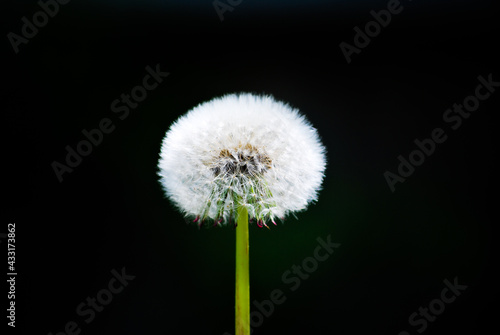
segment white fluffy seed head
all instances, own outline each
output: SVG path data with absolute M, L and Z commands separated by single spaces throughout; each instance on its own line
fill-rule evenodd
M 259 226 L 269 221 L 274 222 L 276 218 L 283 218 L 291 212 L 304 210 L 311 201 L 316 201 L 323 178 L 326 164 L 325 150 L 316 131 L 297 110 L 268 96 L 258 96 L 250 94 L 231 94 L 200 104 L 174 122 L 167 132 L 162 144 L 159 163 L 159 177 L 167 196 L 187 216 L 196 217 L 195 221 L 213 220 L 217 224 L 226 223 L 235 218 L 238 206 L 246 206 L 251 219 L 256 219 Z

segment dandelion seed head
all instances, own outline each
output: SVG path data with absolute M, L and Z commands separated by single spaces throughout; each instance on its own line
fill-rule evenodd
M 270 96 L 261 96 L 249 94 L 230 94 L 198 105 L 174 122 L 164 137 L 160 153 L 159 170 L 160 181 L 169 199 L 187 216 L 213 220 L 217 224 L 235 217 L 237 206 L 245 206 L 251 219 L 274 222 L 275 218 L 282 218 L 293 212 L 305 209 L 309 203 L 316 200 L 323 179 L 326 164 L 324 148 L 315 129 L 298 111 Z

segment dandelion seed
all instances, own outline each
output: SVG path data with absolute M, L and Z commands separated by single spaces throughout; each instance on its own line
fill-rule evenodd
M 325 150 L 316 131 L 305 118 L 296 110 L 283 103 L 275 101 L 272 97 L 246 94 L 224 96 L 199 105 L 180 118 L 173 124 L 163 140 L 159 164 L 159 174 L 161 183 L 168 197 L 185 215 L 202 219 L 217 221 L 221 216 L 228 225 L 230 213 L 236 214 L 236 206 L 243 201 L 255 207 L 250 213 L 250 218 L 260 219 L 264 222 L 273 222 L 275 218 L 283 218 L 292 212 L 303 210 L 311 202 L 316 200 L 324 176 L 325 164 Z

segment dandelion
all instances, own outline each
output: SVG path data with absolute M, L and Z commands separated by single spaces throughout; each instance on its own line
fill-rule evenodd
M 308 204 L 316 200 L 323 180 L 326 162 L 325 150 L 316 131 L 302 114 L 286 104 L 275 100 L 270 96 L 260 96 L 249 94 L 231 94 L 200 104 L 181 117 L 170 127 L 162 143 L 159 165 L 160 180 L 167 196 L 185 216 L 190 217 L 197 225 L 209 224 L 215 226 L 234 224 L 236 229 L 236 335 L 249 334 L 248 218 L 260 228 L 276 224 L 277 218 L 283 219 L 293 212 L 304 210 Z

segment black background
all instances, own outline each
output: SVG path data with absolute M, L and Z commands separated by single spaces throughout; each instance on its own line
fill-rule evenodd
M 498 295 L 493 214 L 497 197 L 492 185 L 497 173 L 494 114 L 499 110 L 497 91 L 455 131 L 441 119 L 444 111 L 473 93 L 480 75 L 500 81 L 497 24 L 493 1 L 403 1 L 403 9 L 348 65 L 338 45 L 343 41 L 352 44 L 356 25 L 361 28 L 372 19 L 369 11 L 385 9 L 388 1 L 270 2 L 244 0 L 220 21 L 211 1 L 175 2 L 150 1 L 70 2 L 16 54 L 6 36 L 10 31 L 20 35 L 23 15 L 29 18 L 40 9 L 35 1 L 4 1 L 2 12 L 2 112 L 4 128 L 2 234 L 10 221 L 16 223 L 17 314 L 15 334 L 44 334 L 61 332 L 68 321 L 77 321 L 83 334 L 233 334 L 234 312 L 234 230 L 230 227 L 200 230 L 186 222 L 163 195 L 155 172 L 161 140 L 170 124 L 189 109 L 216 96 L 240 91 L 272 95 L 301 110 L 318 130 L 328 151 L 328 169 L 318 203 L 270 230 L 251 227 L 251 299 L 266 300 L 273 289 L 281 289 L 287 298 L 253 333 L 258 334 L 318 333 L 330 334 L 417 334 L 417 328 L 408 324 L 408 316 L 440 295 L 445 279 L 469 286 L 424 332 L 429 335 L 463 331 L 480 335 L 496 325 Z M 414 140 L 427 138 L 440 126 L 449 138 L 392 193 L 383 176 L 385 171 L 397 172 L 398 155 L 406 156 L 415 149 Z M 116 127 L 60 184 L 51 166 L 53 161 L 64 162 L 67 145 L 74 147 L 83 137 L 81 130 L 96 128 L 102 118 L 110 118 Z M 123 121 L 110 110 L 110 103 L 142 82 L 147 66 L 157 66 L 171 74 Z M 281 279 L 284 272 L 313 254 L 317 238 L 330 236 L 342 246 L 293 292 Z M 76 306 L 108 285 L 112 269 L 123 269 L 135 277 L 89 325 L 76 312 Z M 3 285 L 2 311 L 7 308 L 7 285 Z M 6 259 L 6 239 L 0 244 Z

